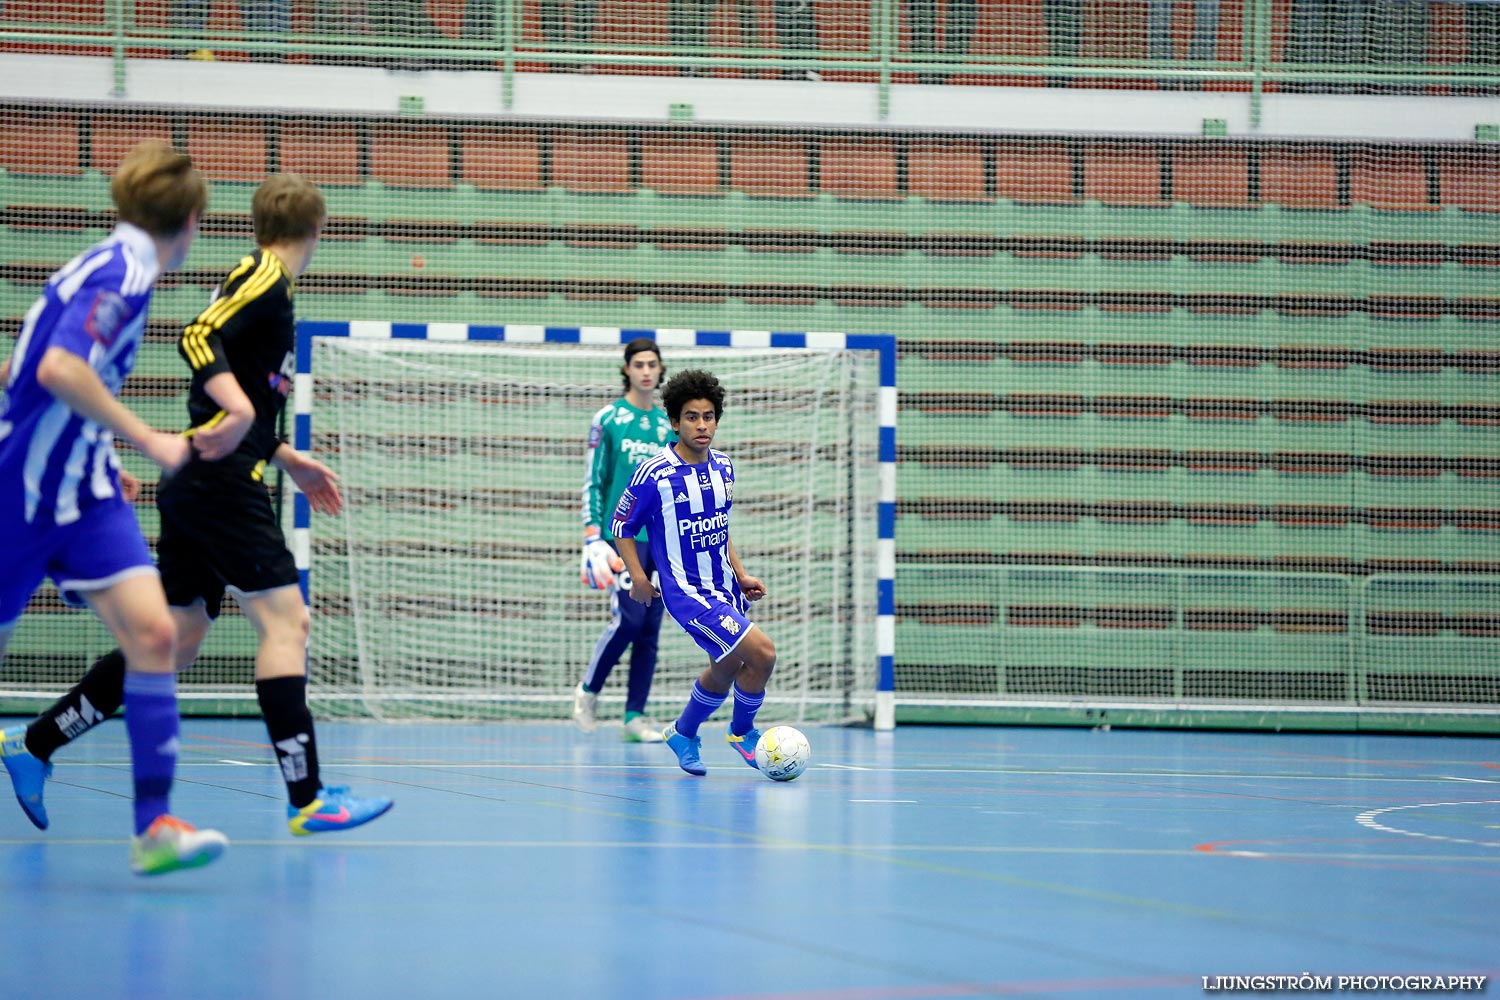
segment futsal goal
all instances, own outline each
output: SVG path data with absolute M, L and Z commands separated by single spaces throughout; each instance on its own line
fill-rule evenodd
M 742 560 L 769 588 L 751 615 L 777 645 L 778 662 L 765 717 L 789 721 L 866 720 L 891 725 L 895 340 L 881 336 L 367 323 L 302 323 L 296 403 L 296 444 L 335 468 L 347 499 L 341 517 L 311 516 L 304 497 L 296 498 L 293 537 L 314 617 L 309 659 L 311 701 L 321 715 L 408 719 L 566 718 L 572 691 L 610 614 L 608 596 L 581 586 L 578 569 L 585 442 L 591 414 L 621 394 L 621 345 L 640 335 L 656 339 L 669 374 L 697 366 L 712 371 L 727 387 L 725 411 L 715 446 L 733 457 L 738 483 L 732 533 Z M 668 620 L 663 627 L 652 705 L 661 715 L 673 714 L 706 662 L 702 652 Z M 601 696 L 603 715 L 623 703 L 624 665 Z

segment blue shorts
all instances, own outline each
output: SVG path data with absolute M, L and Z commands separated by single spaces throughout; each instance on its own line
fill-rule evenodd
M 740 610 L 727 603 L 717 603 L 692 618 L 679 623 L 685 631 L 716 663 L 728 656 L 744 638 L 753 625 Z
M 21 617 L 31 597 L 46 576 L 53 578 L 68 605 L 83 607 L 82 592 L 107 588 L 133 575 L 157 572 L 132 508 L 117 496 L 85 509 L 78 520 L 65 526 L 28 524 L 13 516 L 0 523 L 0 536 L 12 542 L 9 565 L 0 584 L 0 629 L 11 625 Z

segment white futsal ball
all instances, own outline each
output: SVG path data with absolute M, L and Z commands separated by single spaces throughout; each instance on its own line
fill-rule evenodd
M 810 760 L 811 752 L 808 740 L 802 732 L 790 726 L 776 726 L 764 731 L 755 751 L 755 759 L 758 767 L 767 777 L 777 781 L 790 781 L 799 776 L 806 768 Z

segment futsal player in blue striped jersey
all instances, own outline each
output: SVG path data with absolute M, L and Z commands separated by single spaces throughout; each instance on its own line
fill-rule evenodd
M 125 438 L 169 474 L 189 461 L 193 449 L 185 437 L 152 429 L 116 399 L 140 346 L 155 280 L 164 271 L 182 265 L 207 202 L 207 185 L 188 157 L 161 143 L 144 143 L 125 156 L 109 185 L 120 219 L 110 236 L 58 270 L 27 314 L 3 373 L 5 392 L 0 407 L 0 534 L 7 546 L 7 569 L 0 581 L 0 655 L 37 586 L 50 574 L 68 603 L 86 603 L 111 631 L 124 653 L 123 699 L 133 767 L 135 836 L 131 840 L 131 868 L 148 876 L 209 863 L 223 852 L 228 840 L 215 830 L 197 830 L 167 812 L 175 771 L 179 725 L 174 666 L 176 631 L 158 573 L 122 488 L 113 438 Z M 22 806 L 37 824 L 47 766 L 25 751 L 22 731 L 0 732 L 0 753 Z
M 674 376 L 662 390 L 662 400 L 677 440 L 639 466 L 614 511 L 612 531 L 631 579 L 630 599 L 648 605 L 659 593 L 642 565 L 635 538 L 645 528 L 667 612 L 711 659 L 694 684 L 690 698 L 677 720 L 663 730 L 663 738 L 687 773 L 704 775 L 699 728 L 733 693 L 733 712 L 726 736 L 728 744 L 746 764 L 756 768 L 755 749 L 761 735 L 754 722 L 777 658 L 772 640 L 746 617 L 749 604 L 767 594 L 762 581 L 746 572 L 729 537 L 729 520 L 734 494 L 734 466 L 728 455 L 710 448 L 724 409 L 724 388 L 711 373 L 691 369 Z

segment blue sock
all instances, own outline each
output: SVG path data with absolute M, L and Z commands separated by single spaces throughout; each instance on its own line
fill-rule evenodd
M 156 818 L 168 812 L 169 793 L 172 786 L 178 747 L 179 720 L 174 673 L 160 674 L 127 671 L 124 683 L 125 722 L 131 747 L 135 789 L 134 806 L 136 835 L 142 834 Z
M 701 683 L 695 680 L 690 698 L 674 726 L 678 733 L 689 738 L 696 737 L 701 724 L 709 718 L 726 700 L 728 694 L 716 694 L 702 687 Z
M 736 683 L 732 688 L 733 698 L 733 713 L 730 725 L 730 731 L 733 735 L 742 736 L 754 727 L 754 720 L 765 699 L 764 691 L 754 694 L 745 693 Z

